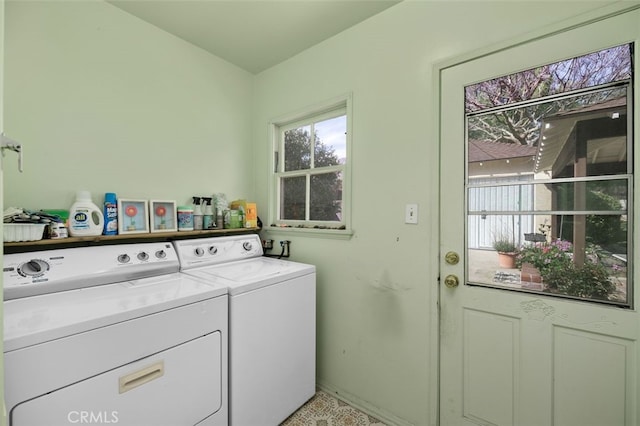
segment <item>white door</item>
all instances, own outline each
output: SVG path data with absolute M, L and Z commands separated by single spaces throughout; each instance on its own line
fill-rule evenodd
M 639 65 L 640 10 L 636 10 L 523 44 L 444 69 L 441 73 L 441 215 L 441 219 L 440 425 L 635 426 L 640 424 L 640 349 L 637 344 L 640 333 L 640 291 L 632 292 L 633 282 L 639 282 L 638 267 L 633 270 L 631 248 L 638 247 L 639 205 L 628 210 L 628 217 L 634 219 L 636 232 L 629 231 L 629 306 L 624 306 L 556 296 L 539 288 L 506 284 L 495 286 L 474 285 L 468 277 L 474 273 L 466 246 L 467 236 L 466 174 L 464 86 L 626 43 L 633 43 L 636 51 L 633 95 L 640 100 L 640 69 Z M 634 187 L 639 188 L 640 178 L 627 175 L 628 201 L 632 205 Z M 634 112 L 629 101 L 628 110 L 635 118 L 632 122 L 636 140 L 640 134 L 638 107 Z M 445 252 L 458 252 L 461 262 L 452 265 L 445 260 Z M 636 166 L 640 163 L 639 144 L 629 156 Z M 452 285 L 453 274 L 459 278 L 459 286 L 451 288 L 445 286 L 445 276 Z M 540 185 L 541 190 L 554 185 Z M 558 232 L 558 225 L 554 225 L 552 232 Z

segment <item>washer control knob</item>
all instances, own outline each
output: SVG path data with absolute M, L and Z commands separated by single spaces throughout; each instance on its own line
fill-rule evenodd
M 25 277 L 38 277 L 42 275 L 49 270 L 49 265 L 46 261 L 39 259 L 32 259 L 19 266 L 18 270 L 19 274 Z
M 140 252 L 137 256 L 138 259 L 142 261 L 145 261 L 149 259 L 149 254 L 145 252 Z
M 204 250 L 200 247 L 199 247 L 195 249 L 195 255 L 199 257 L 200 257 L 204 254 Z
M 155 254 L 156 258 L 161 259 L 167 258 L 166 257 L 166 252 L 163 250 L 157 250 Z
M 117 260 L 121 263 L 127 263 L 131 260 L 130 259 L 129 255 L 125 254 L 122 254 L 118 256 Z
M 249 241 L 243 243 L 243 247 L 245 251 L 251 251 L 253 246 L 252 246 L 251 242 L 247 242 Z
M 208 249 L 209 254 L 214 255 L 216 254 L 218 250 L 216 246 L 210 246 Z

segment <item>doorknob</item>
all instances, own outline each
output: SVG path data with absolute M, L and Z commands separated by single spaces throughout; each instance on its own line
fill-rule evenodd
M 444 284 L 449 288 L 454 288 L 458 286 L 459 284 L 459 278 L 455 275 L 451 274 L 446 276 L 444 280 Z
M 459 253 L 457 253 L 453 251 L 450 251 L 445 254 L 445 260 L 447 264 L 451 265 L 455 265 L 459 263 L 460 258 L 458 254 Z

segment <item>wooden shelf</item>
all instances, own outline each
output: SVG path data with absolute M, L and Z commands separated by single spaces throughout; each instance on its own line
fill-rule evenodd
M 166 241 L 185 239 L 212 237 L 231 235 L 238 235 L 256 233 L 261 229 L 258 228 L 238 228 L 232 229 L 185 231 L 153 233 L 129 234 L 110 236 L 103 236 L 71 237 L 60 239 L 44 239 L 36 241 L 22 242 L 4 242 L 4 254 L 28 252 L 64 248 L 131 243 L 136 243 Z

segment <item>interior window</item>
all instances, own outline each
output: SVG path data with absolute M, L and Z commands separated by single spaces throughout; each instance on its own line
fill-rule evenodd
M 467 148 L 467 280 L 470 285 L 480 285 L 630 306 L 631 237 L 632 151 L 632 45 L 624 45 L 483 82 L 465 88 Z
M 297 119 L 275 125 L 275 133 L 278 139 L 274 142 L 276 163 L 273 177 L 276 199 L 274 204 L 275 216 L 272 226 L 302 229 L 342 230 L 347 229 L 347 214 L 349 200 L 347 196 L 346 173 L 349 162 L 348 149 L 348 118 L 346 101 L 332 108 L 309 114 Z

